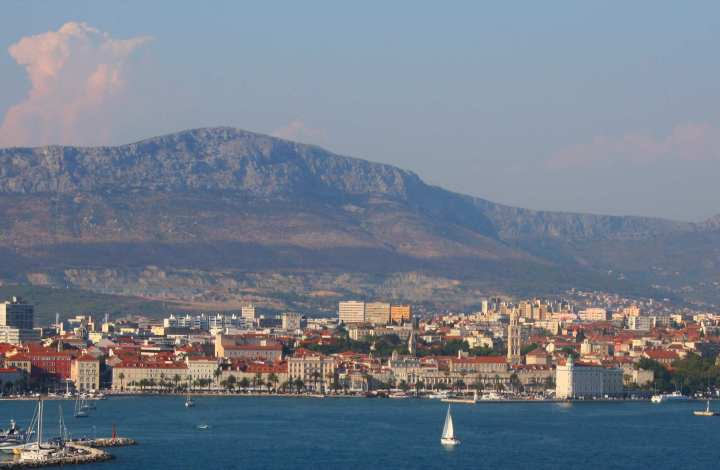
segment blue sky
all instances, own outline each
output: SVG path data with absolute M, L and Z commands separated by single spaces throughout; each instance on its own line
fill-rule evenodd
M 427 2 L 347 2 L 45 1 L 12 1 L 4 2 L 0 25 L 0 116 L 4 116 L 6 133 L 0 132 L 0 145 L 124 143 L 185 128 L 230 125 L 321 145 L 337 152 L 412 169 L 430 183 L 503 203 L 539 209 L 654 216 L 696 221 L 720 212 L 720 108 L 719 73 L 720 5 L 716 2 Z M 51 90 L 45 97 L 27 98 L 31 88 L 28 71 L 8 49 L 23 38 L 58 31 L 68 23 L 87 23 L 88 43 L 74 42 L 60 78 L 49 76 Z M 97 100 L 88 90 L 73 87 L 109 61 Z M 102 41 L 146 38 L 108 59 Z M 27 41 L 20 56 L 34 60 L 38 42 Z

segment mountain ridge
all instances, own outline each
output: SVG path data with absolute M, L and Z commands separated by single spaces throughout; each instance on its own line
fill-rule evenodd
M 678 267 L 662 253 L 669 251 L 703 267 L 688 273 L 687 280 L 720 273 L 720 257 L 715 257 L 720 216 L 698 223 L 632 216 L 615 216 L 533 210 L 511 207 L 426 184 L 417 174 L 390 165 L 339 155 L 317 147 L 227 127 L 188 130 L 114 147 L 55 146 L 0 149 L 0 246 L 17 265 L 16 273 L 6 269 L 6 279 L 61 285 L 70 282 L 80 288 L 125 295 L 133 281 L 118 281 L 122 289 L 96 273 L 119 262 L 143 283 L 143 265 L 147 259 L 170 272 L 191 272 L 233 285 L 251 265 L 254 271 L 280 270 L 302 271 L 308 279 L 318 279 L 318 270 L 328 269 L 338 274 L 360 272 L 367 286 L 351 286 L 337 295 L 377 292 L 388 279 L 401 273 L 424 272 L 470 285 L 481 278 L 486 293 L 506 290 L 514 278 L 533 283 L 524 273 L 546 271 L 561 279 L 564 272 L 577 272 L 579 284 L 606 283 L 598 277 L 603 271 L 617 270 L 669 292 L 684 286 L 665 273 Z M 234 292 L 209 287 L 197 296 L 243 298 L 250 291 Z M 147 297 L 176 289 L 154 278 L 155 287 L 137 290 Z M 710 258 L 683 248 L 697 241 L 710 249 Z M 476 284 L 461 305 L 472 304 L 472 296 L 484 293 Z M 483 268 L 498 272 L 497 288 L 493 287 Z M 219 271 L 231 271 L 225 278 L 202 259 L 214 260 Z M 114 260 L 113 250 L 130 253 L 126 260 Z M 649 271 L 656 258 L 669 266 Z M 267 252 L 266 267 L 253 253 Z M 324 256 L 341 257 L 340 262 L 328 263 Z M 68 267 L 86 271 L 68 273 Z M 567 279 L 558 289 L 571 286 Z M 648 252 L 648 245 L 656 246 L 655 252 Z M 433 297 L 426 292 L 423 302 Z

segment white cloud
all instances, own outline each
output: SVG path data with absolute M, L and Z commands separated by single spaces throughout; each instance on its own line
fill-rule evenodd
M 314 144 L 324 144 L 327 140 L 325 131 L 322 129 L 318 129 L 309 127 L 301 120 L 295 119 L 285 126 L 272 132 L 272 135 L 276 137 L 288 140 Z
M 720 129 L 708 123 L 689 123 L 675 126 L 667 135 L 657 137 L 646 133 L 636 132 L 615 137 L 597 136 L 589 142 L 564 149 L 554 154 L 547 163 L 552 168 L 589 167 L 620 163 L 638 166 L 643 166 L 661 161 L 697 161 L 720 160 Z
M 0 146 L 59 144 L 104 144 L 109 140 L 112 129 L 113 106 L 125 87 L 124 73 L 128 59 L 133 52 L 153 38 L 147 37 L 138 37 L 120 40 L 111 38 L 108 34 L 81 22 L 68 22 L 58 30 L 24 38 L 9 47 L 9 53 L 17 63 L 25 67 L 31 82 L 31 88 L 26 98 L 8 110 L 0 127 Z

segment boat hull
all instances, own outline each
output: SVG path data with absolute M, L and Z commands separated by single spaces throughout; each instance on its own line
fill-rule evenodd
M 453 446 L 458 445 L 460 444 L 460 440 L 455 438 L 441 438 L 441 444 L 447 446 Z

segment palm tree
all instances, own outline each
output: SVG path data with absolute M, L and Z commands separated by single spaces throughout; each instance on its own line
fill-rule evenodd
M 228 378 L 228 384 L 231 391 L 234 390 L 235 387 L 237 383 L 237 379 L 234 375 L 230 375 Z M 243 386 L 247 387 L 248 382 L 246 378 L 243 378 L 243 379 L 240 383 L 241 388 Z
M 213 375 L 217 386 L 217 382 L 219 378 L 222 374 L 222 371 L 220 367 L 218 367 L 213 371 Z
M 176 392 L 178 389 L 179 383 L 181 380 L 181 378 L 179 374 L 175 374 L 173 377 L 173 379 L 175 390 Z
M 274 388 L 277 389 L 277 384 L 279 380 L 278 376 L 273 372 L 268 376 L 268 384 L 273 384 Z
M 319 391 L 318 390 L 318 385 L 317 385 L 319 380 L 322 376 L 320 372 L 316 371 L 313 371 L 311 375 L 313 382 L 315 392 Z
M 124 391 L 124 384 L 125 374 L 122 372 L 120 372 L 118 376 L 119 380 L 120 378 L 121 386 L 121 390 Z

